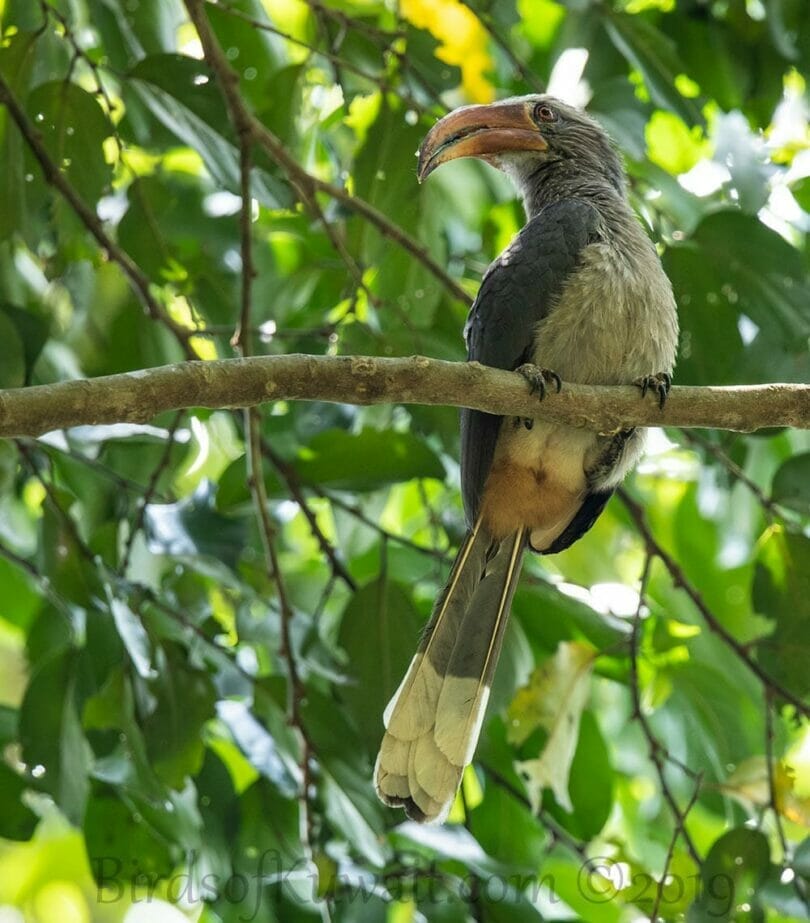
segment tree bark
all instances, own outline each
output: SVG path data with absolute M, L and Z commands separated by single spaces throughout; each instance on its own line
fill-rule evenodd
M 277 400 L 311 400 L 354 404 L 403 403 L 462 406 L 498 414 L 541 418 L 607 432 L 635 426 L 667 426 L 725 429 L 746 432 L 768 427 L 810 428 L 810 385 L 774 384 L 730 387 L 673 387 L 663 410 L 652 393 L 642 400 L 638 389 L 631 386 L 597 387 L 563 383 L 561 394 L 549 393 L 543 401 L 530 393 L 526 381 L 518 374 L 472 363 L 444 361 L 422 357 L 380 358 L 361 356 L 331 357 L 295 354 L 202 362 L 195 361 L 102 377 L 0 391 L 0 437 L 35 436 L 52 430 L 90 424 L 148 421 L 162 412 L 191 407 L 220 408 L 246 407 Z

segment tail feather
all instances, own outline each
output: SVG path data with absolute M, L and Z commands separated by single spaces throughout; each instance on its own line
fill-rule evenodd
M 525 546 L 525 532 L 521 531 L 499 541 L 492 540 L 478 521 L 460 548 L 447 585 L 436 605 L 405 678 L 383 714 L 386 729 L 375 769 L 375 785 L 380 799 L 392 806 L 403 806 L 410 818 L 422 821 L 439 821 L 448 815 L 464 769 L 472 759 L 480 731 Z

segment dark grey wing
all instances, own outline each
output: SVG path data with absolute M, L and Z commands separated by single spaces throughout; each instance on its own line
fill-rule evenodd
M 580 508 L 566 528 L 558 537 L 543 553 L 552 554 L 560 552 L 568 548 L 591 528 L 603 510 L 608 501 L 614 492 L 615 488 L 606 489 L 587 494 Z
M 599 239 L 599 217 L 596 210 L 584 200 L 572 198 L 551 205 L 527 223 L 510 245 L 488 269 L 470 312 L 465 329 L 469 360 L 511 371 L 527 360 L 535 338 L 535 327 L 551 310 L 568 277 L 575 270 L 584 247 Z M 466 515 L 471 525 L 477 516 L 482 490 L 491 465 L 502 417 L 464 408 L 461 412 L 461 485 Z

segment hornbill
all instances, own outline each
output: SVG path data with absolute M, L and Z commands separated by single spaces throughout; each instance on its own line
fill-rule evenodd
M 547 95 L 534 95 L 456 109 L 432 126 L 419 151 L 418 178 L 421 182 L 440 165 L 459 157 L 481 158 L 509 175 L 522 197 L 528 222 L 486 272 L 464 328 L 469 360 L 522 373 L 541 399 L 552 384 L 559 390 L 561 380 L 590 384 L 634 384 L 656 391 L 663 406 L 675 360 L 678 328 L 673 292 L 655 248 L 629 205 L 622 163 L 604 130 L 583 112 Z M 375 769 L 375 786 L 380 799 L 418 821 L 443 821 L 475 750 L 525 548 L 545 554 L 563 551 L 592 527 L 610 496 L 643 452 L 643 430 L 601 433 L 550 422 L 461 410 L 461 484 L 468 531 L 407 672 L 384 713 L 385 732 Z

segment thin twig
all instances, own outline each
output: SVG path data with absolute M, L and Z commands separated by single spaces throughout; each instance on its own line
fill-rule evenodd
M 663 897 L 669 870 L 674 856 L 674 852 L 679 836 L 685 835 L 684 822 L 698 798 L 701 790 L 702 776 L 699 776 L 695 783 L 692 793 L 680 817 L 676 819 L 676 823 L 669 844 L 662 872 L 656 888 L 656 897 L 649 918 L 652 923 L 656 923 L 659 919 L 658 913 Z
M 774 743 L 775 737 L 773 721 L 774 698 L 771 690 L 765 687 L 765 756 L 767 772 L 769 803 L 782 853 L 781 865 L 784 869 L 788 868 L 791 857 L 790 850 L 781 815 L 779 794 L 777 788 L 774 770 L 776 763 L 774 751 Z M 803 877 L 794 873 L 792 880 L 793 889 L 800 901 L 807 907 L 809 897 Z
M 647 523 L 641 505 L 631 498 L 625 490 L 620 490 L 619 495 L 645 541 L 649 552 L 660 558 L 676 586 L 684 590 L 700 613 L 708 628 L 720 637 L 724 642 L 762 683 L 767 688 L 793 706 L 799 714 L 810 717 L 810 707 L 759 665 L 751 656 L 743 643 L 739 641 L 728 631 L 711 611 L 700 594 L 687 579 L 682 569 L 675 559 L 657 542 Z
M 451 555 L 435 547 L 420 544 L 405 536 L 391 532 L 369 517 L 358 506 L 343 499 L 333 492 L 325 489 L 316 484 L 309 484 L 308 487 L 317 495 L 328 499 L 330 503 L 348 513 L 369 528 L 377 532 L 383 540 L 394 542 L 426 556 L 430 557 L 443 564 L 451 564 L 453 559 Z
M 412 255 L 455 297 L 468 304 L 473 300 L 460 285 L 434 260 L 425 247 L 368 202 L 349 193 L 344 189 L 308 173 L 297 161 L 282 142 L 254 115 L 249 111 L 239 92 L 239 77 L 231 66 L 208 21 L 205 12 L 205 0 L 185 0 L 186 8 L 199 36 L 207 62 L 217 76 L 228 103 L 229 109 L 248 125 L 256 141 L 277 164 L 283 169 L 302 201 L 311 200 L 317 192 L 322 192 L 359 214 L 386 236 Z
M 114 241 L 109 237 L 96 213 L 82 200 L 78 193 L 50 156 L 40 134 L 23 109 L 4 77 L 0 73 L 0 103 L 4 104 L 31 152 L 40 165 L 46 182 L 55 188 L 69 204 L 77 216 L 112 261 L 119 266 L 140 299 L 150 317 L 165 326 L 175 337 L 187 358 L 199 358 L 190 341 L 195 331 L 175 321 L 152 294 L 150 281 L 128 254 Z
M 702 860 L 692 839 L 685 827 L 686 815 L 689 811 L 681 812 L 666 777 L 666 762 L 662 755 L 665 751 L 652 729 L 643 711 L 638 671 L 638 652 L 642 615 L 645 604 L 647 585 L 654 556 L 648 549 L 641 578 L 638 607 L 633 621 L 630 642 L 630 685 L 633 707 L 633 717 L 638 723 L 647 742 L 649 757 L 655 768 L 660 784 L 662 794 L 670 809 L 675 826 L 674 842 L 679 832 L 696 865 L 700 867 Z M 668 861 L 661 876 L 661 883 L 666 879 L 668 868 Z M 655 917 L 649 917 L 654 921 Z
M 541 808 L 536 816 L 548 831 L 553 841 L 562 844 L 584 862 L 588 859 L 586 844 L 579 841 L 571 834 L 550 814 L 545 810 Z M 486 763 L 478 761 L 486 776 L 490 778 L 496 785 L 507 792 L 525 808 L 531 809 L 530 799 L 497 770 Z
M 174 440 L 175 434 L 185 414 L 185 411 L 178 411 L 169 426 L 167 438 L 162 454 L 150 477 L 145 490 L 139 499 L 135 518 L 130 527 L 118 572 L 124 575 L 128 569 L 136 537 L 143 527 L 147 508 L 155 495 L 158 481 L 167 468 L 171 458 L 171 452 L 174 446 Z
M 721 447 L 695 433 L 683 430 L 682 435 L 686 441 L 693 445 L 698 446 L 710 454 L 724 466 L 731 476 L 748 488 L 762 506 L 766 515 L 770 520 L 783 518 L 777 504 L 765 493 L 763 489 L 750 478 L 743 469 L 726 454 Z
M 509 41 L 502 36 L 492 20 L 490 16 L 476 9 L 466 0 L 461 0 L 462 4 L 473 13 L 509 61 L 515 71 L 532 91 L 536 93 L 545 93 L 545 87 L 514 52 Z
M 327 60 L 337 67 L 338 66 L 375 85 L 383 92 L 389 92 L 397 96 L 412 109 L 421 114 L 427 111 L 417 100 L 388 81 L 383 74 L 373 74 L 335 53 L 322 49 L 278 28 L 269 22 L 257 19 L 232 6 L 215 3 L 211 0 L 205 0 L 208 4 L 213 5 L 257 29 L 270 33 Z M 341 83 L 339 73 L 334 73 L 334 83 Z
M 306 693 L 299 673 L 292 637 L 291 624 L 294 614 L 288 597 L 276 547 L 276 530 L 270 518 L 268 498 L 263 476 L 261 424 L 260 410 L 255 406 L 244 409 L 248 482 L 256 514 L 269 579 L 275 583 L 280 615 L 281 635 L 280 654 L 286 665 L 288 677 L 288 719 L 299 740 L 301 751 L 300 763 L 302 785 L 299 797 L 300 839 L 310 863 L 313 856 L 313 829 L 310 803 L 312 746 L 306 731 L 301 708 Z M 243 108 L 235 104 L 238 95 L 223 81 L 221 85 L 226 105 L 240 144 L 240 185 L 241 201 L 240 224 L 241 252 L 241 304 L 239 320 L 232 342 L 246 360 L 253 352 L 251 328 L 253 282 L 255 275 L 253 260 L 251 176 L 252 166 L 252 147 L 255 141 L 255 131 Z M 331 920 L 328 903 L 323 900 L 320 904 L 321 917 L 325 923 Z M 205 20 L 203 9 L 195 3 L 200 19 Z M 213 40 L 209 34 L 208 45 Z
M 271 462 L 283 479 L 293 497 L 299 505 L 322 552 L 328 560 L 334 575 L 340 578 L 352 592 L 357 589 L 357 585 L 340 559 L 335 548 L 326 536 L 317 521 L 317 517 L 309 505 L 303 489 L 302 483 L 294 467 L 284 460 L 267 442 L 262 441 L 262 452 Z
M 329 6 L 317 0 L 304 0 L 307 6 L 314 11 L 321 13 L 335 20 L 347 31 L 361 32 L 376 40 L 386 43 L 390 43 L 405 36 L 405 32 L 401 30 L 391 31 L 377 27 L 349 15 L 337 8 Z

